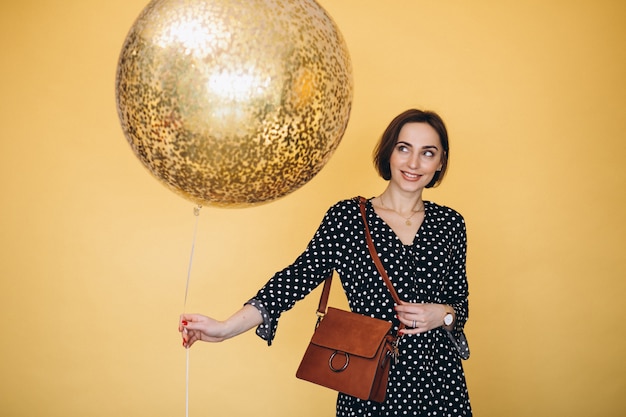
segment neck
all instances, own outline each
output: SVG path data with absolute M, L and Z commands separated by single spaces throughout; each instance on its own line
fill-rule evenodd
M 383 206 L 388 209 L 390 209 L 399 213 L 410 214 L 423 208 L 423 202 L 421 193 L 411 193 L 407 195 L 400 193 L 396 193 L 389 189 L 386 189 L 379 197 Z

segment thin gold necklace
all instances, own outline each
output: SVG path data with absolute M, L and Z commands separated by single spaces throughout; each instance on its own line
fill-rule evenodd
M 422 211 L 423 207 L 421 207 L 417 210 L 413 210 L 412 214 L 408 217 L 405 217 L 397 211 L 395 209 L 386 207 L 383 200 L 382 195 L 380 197 L 381 206 L 386 209 L 390 210 L 394 212 L 401 217 L 405 219 L 405 224 L 408 226 L 412 225 L 412 223 L 410 219 L 416 214 L 421 211 Z

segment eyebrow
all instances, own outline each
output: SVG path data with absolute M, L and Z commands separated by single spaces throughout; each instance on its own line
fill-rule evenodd
M 427 146 L 422 146 L 421 149 L 432 149 L 439 150 L 439 148 L 435 145 L 425 145 Z M 396 144 L 397 145 L 401 144 L 409 147 L 413 147 L 413 145 L 407 142 L 403 141 L 397 141 Z

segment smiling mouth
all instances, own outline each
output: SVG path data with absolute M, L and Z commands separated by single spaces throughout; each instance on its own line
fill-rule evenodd
M 408 179 L 413 180 L 417 180 L 421 178 L 421 175 L 411 173 L 404 171 L 402 171 L 402 174 Z

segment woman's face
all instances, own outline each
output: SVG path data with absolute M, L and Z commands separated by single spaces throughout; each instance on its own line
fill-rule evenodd
M 443 150 L 438 133 L 427 123 L 410 122 L 404 125 L 401 129 L 395 146 L 390 158 L 391 182 L 405 191 L 416 191 L 424 188 L 432 179 L 436 171 L 442 168 L 442 158 Z

